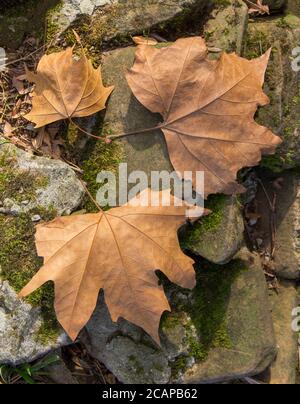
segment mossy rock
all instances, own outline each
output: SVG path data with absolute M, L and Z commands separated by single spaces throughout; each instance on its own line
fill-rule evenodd
M 84 192 L 81 183 L 69 166 L 62 162 L 34 156 L 6 143 L 0 138 L 1 147 L 0 152 L 0 191 L 1 195 L 0 218 L 0 286 L 0 363 L 10 363 L 15 364 L 34 360 L 54 348 L 69 343 L 68 339 L 57 322 L 54 310 L 54 285 L 48 284 L 41 288 L 24 300 L 19 299 L 16 294 L 27 284 L 43 264 L 43 260 L 37 256 L 34 239 L 35 235 L 35 220 L 49 221 L 55 218 L 58 214 L 70 213 L 79 206 L 83 198 Z M 7 201 L 11 201 L 10 206 Z
M 269 297 L 272 310 L 272 315 L 277 343 L 278 345 L 278 354 L 275 361 L 265 373 L 261 377 L 264 382 L 273 385 L 283 384 L 286 385 L 291 385 L 296 384 L 296 380 L 298 364 L 298 333 L 293 330 L 291 326 L 291 314 L 296 307 L 298 307 L 298 297 L 295 283 L 288 281 L 279 280 L 278 291 L 272 290 L 269 293 Z
M 264 0 L 263 4 L 266 5 L 268 5 L 271 12 L 278 12 L 283 10 L 283 9 L 287 4 L 287 0 Z
M 161 278 L 172 308 L 172 312 L 163 316 L 160 329 L 162 348 L 160 349 L 143 330 L 122 319 L 117 323 L 112 323 L 101 293 L 95 313 L 86 328 L 87 333 L 81 336 L 91 354 L 106 365 L 120 381 L 127 384 L 142 383 L 204 383 L 216 381 L 224 381 L 256 374 L 267 368 L 276 356 L 276 346 L 272 324 L 265 280 L 259 259 L 245 250 L 225 267 L 215 266 L 203 260 L 196 265 L 197 275 L 197 287 L 192 291 L 188 291 L 171 284 L 163 277 Z
M 247 43 L 245 49 L 244 56 L 251 58 L 258 57 L 272 46 L 272 52 L 266 75 L 265 90 L 270 99 L 270 105 L 264 107 L 260 109 L 257 115 L 257 121 L 263 125 L 268 127 L 274 131 L 274 133 L 282 137 L 283 142 L 274 156 L 264 158 L 262 164 L 265 167 L 277 172 L 297 166 L 300 162 L 298 150 L 300 145 L 300 79 L 299 72 L 294 71 L 292 63 L 293 59 L 293 49 L 299 46 L 300 40 L 300 18 L 293 14 L 289 14 L 283 17 L 274 18 L 269 20 L 257 20 L 253 23 L 249 24 L 248 37 Z
M 280 278 L 292 280 L 300 280 L 300 221 L 299 217 L 300 205 L 300 181 L 299 174 L 291 172 L 286 172 L 280 175 L 284 179 L 282 189 L 276 191 L 277 196 L 276 209 L 276 221 L 277 227 L 275 245 L 275 272 Z M 266 184 L 268 191 L 269 192 L 268 184 Z
M 206 208 L 212 210 L 208 216 L 202 218 L 193 225 L 189 225 L 182 231 L 180 239 L 182 248 L 203 257 L 216 264 L 223 264 L 228 263 L 239 250 L 244 242 L 244 224 L 242 214 L 242 207 L 240 201 L 236 196 L 230 197 L 223 195 L 210 196 L 206 204 Z
M 248 6 L 241 0 L 217 0 L 213 2 L 215 6 L 209 18 L 204 27 L 204 36 L 209 46 L 220 48 L 223 51 L 232 52 L 236 52 L 237 54 L 241 54 L 243 48 L 248 22 Z
M 39 0 L 39 7 L 36 6 L 36 0 L 27 0 L 20 2 L 13 7 L 5 8 L 5 10 L 1 11 L 0 18 L 0 46 L 6 49 L 17 49 L 22 43 L 26 35 L 30 34 L 34 35 L 38 38 L 42 38 L 44 33 L 47 11 L 61 2 L 58 0 Z
M 50 26 L 56 26 L 54 37 L 62 37 L 68 42 L 74 39 L 71 32 L 71 28 L 75 26 L 82 35 L 84 43 L 99 49 L 103 43 L 116 44 L 132 43 L 131 36 L 137 34 L 145 34 L 152 29 L 159 33 L 167 32 L 176 33 L 189 28 L 193 23 L 200 27 L 204 21 L 207 9 L 212 1 L 202 0 L 171 0 L 167 2 L 163 0 L 117 0 L 112 2 L 108 0 L 87 0 L 82 4 L 76 0 L 63 0 L 63 5 L 61 9 L 51 15 L 49 22 Z

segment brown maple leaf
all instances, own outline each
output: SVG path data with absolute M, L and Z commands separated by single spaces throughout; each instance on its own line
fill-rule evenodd
M 160 126 L 165 136 L 171 161 L 176 171 L 183 173 L 187 171 L 205 171 L 205 194 L 220 193 L 230 194 L 243 192 L 244 188 L 235 181 L 237 171 L 243 167 L 255 166 L 259 163 L 262 153 L 271 154 L 282 141 L 268 129 L 255 123 L 254 118 L 257 107 L 268 104 L 269 100 L 262 90 L 270 51 L 261 57 L 250 61 L 233 54 L 223 53 L 218 62 L 207 59 L 207 48 L 204 40 L 198 37 L 177 40 L 172 46 L 160 49 L 150 46 L 138 46 L 134 67 L 127 72 L 127 81 L 137 99 L 146 107 L 154 113 L 160 113 L 165 121 Z
M 36 129 L 59 120 L 72 118 L 89 116 L 105 108 L 105 104 L 114 87 L 107 88 L 103 86 L 100 66 L 98 69 L 94 69 L 90 60 L 88 60 L 84 54 L 78 61 L 73 56 L 73 48 L 69 48 L 64 51 L 43 56 L 39 62 L 36 74 L 27 70 L 27 80 L 36 84 L 33 94 L 33 107 L 30 113 L 25 116 L 26 119 L 36 124 Z
M 26 296 L 51 279 L 55 284 L 55 308 L 58 320 L 73 340 L 91 317 L 96 305 L 99 291 L 104 290 L 105 300 L 113 321 L 117 321 L 120 316 L 141 327 L 159 344 L 158 329 L 162 313 L 170 308 L 162 287 L 158 285 L 158 279 L 154 272 L 159 269 L 173 282 L 185 288 L 193 288 L 195 284 L 195 273 L 193 267 L 193 260 L 182 253 L 179 245 L 177 231 L 186 221 L 186 206 L 153 207 L 143 207 L 139 196 L 128 205 L 95 214 L 78 215 L 58 218 L 51 222 L 37 226 L 36 243 L 38 254 L 46 259 L 44 265 L 40 270 L 21 292 L 19 296 Z M 148 194 L 150 199 L 154 192 Z M 140 194 L 142 197 L 147 190 Z

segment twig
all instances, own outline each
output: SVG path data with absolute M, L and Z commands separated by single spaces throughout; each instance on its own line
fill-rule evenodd
M 70 118 L 69 117 L 69 122 L 72 124 L 79 130 L 85 134 L 96 139 L 104 141 L 103 140 L 103 138 L 99 136 L 93 135 L 92 133 L 88 132 L 79 126 Z
M 261 186 L 263 190 L 269 204 L 271 211 L 274 211 L 273 203 L 270 198 L 268 193 L 262 181 L 260 180 L 262 179 L 257 178 L 257 181 Z
M 84 181 L 80 179 L 80 181 L 85 190 L 85 191 L 91 200 L 95 205 L 100 212 L 103 212 L 103 210 L 100 206 L 96 200 L 92 195 L 88 189 Z
M 164 124 L 159 124 L 161 125 L 157 125 L 157 126 L 145 129 L 133 131 L 134 132 L 129 132 L 118 135 L 114 135 L 108 136 L 108 139 L 114 139 L 131 136 L 134 135 L 148 133 L 153 131 L 162 129 L 164 126 Z

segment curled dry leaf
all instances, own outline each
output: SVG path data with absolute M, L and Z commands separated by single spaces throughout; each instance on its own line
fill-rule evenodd
M 58 320 L 74 341 L 91 316 L 95 308 L 100 290 L 104 290 L 105 300 L 113 321 L 117 321 L 119 317 L 126 319 L 141 327 L 159 344 L 158 329 L 162 313 L 170 308 L 162 286 L 158 286 L 158 279 L 154 271 L 159 269 L 173 282 L 185 288 L 193 288 L 195 284 L 195 273 L 193 267 L 193 260 L 183 254 L 179 245 L 177 231 L 186 221 L 187 206 L 144 207 L 142 203 L 144 196 L 151 198 L 155 192 L 146 190 L 128 204 L 106 212 L 58 218 L 51 222 L 37 226 L 36 243 L 38 254 L 44 258 L 45 264 L 26 287 L 21 291 L 20 296 L 27 296 L 49 280 L 55 282 L 55 307 Z
M 250 61 L 233 54 L 223 53 L 218 62 L 207 59 L 207 49 L 204 39 L 197 37 L 177 40 L 171 47 L 160 49 L 149 46 L 138 46 L 135 64 L 127 73 L 127 81 L 137 99 L 146 107 L 154 113 L 160 113 L 163 117 L 164 121 L 160 127 L 165 135 L 171 161 L 175 169 L 181 173 L 188 171 L 205 171 L 205 195 L 216 193 L 232 194 L 245 191 L 243 187 L 236 182 L 237 171 L 243 167 L 255 166 L 259 163 L 262 153 L 271 154 L 282 140 L 265 127 L 259 125 L 253 120 L 257 107 L 267 105 L 269 100 L 262 90 L 265 73 L 270 55 L 270 51 L 261 57 Z
M 268 5 L 263 5 L 262 0 L 257 0 L 255 4 L 254 1 L 256 0 L 251 1 L 249 0 L 245 0 L 249 7 L 248 13 L 251 14 L 257 14 L 257 13 L 261 15 L 268 14 L 268 15 L 270 14 L 270 10 Z
M 157 40 L 151 37 L 135 36 L 136 37 L 132 37 L 133 42 L 137 45 L 145 45 L 154 46 L 159 43 L 158 42 Z
M 36 84 L 32 99 L 33 106 L 31 112 L 24 117 L 35 124 L 37 129 L 38 128 L 59 120 L 72 118 L 89 116 L 105 108 L 106 102 L 114 87 L 103 87 L 100 67 L 95 70 L 90 60 L 88 60 L 84 54 L 78 61 L 73 56 L 73 48 L 69 48 L 64 51 L 43 56 L 39 62 L 36 74 L 27 70 L 27 80 Z
M 9 137 L 13 136 L 14 129 L 10 123 L 6 121 L 4 124 L 4 127 L 3 132 L 4 136 L 9 138 Z

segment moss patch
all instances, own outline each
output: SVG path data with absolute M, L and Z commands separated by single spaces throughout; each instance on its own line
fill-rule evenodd
M 50 8 L 58 4 L 61 0 L 39 0 L 38 8 L 36 0 L 28 0 L 19 5 L 8 9 L 7 9 L 1 19 L 0 30 L 0 40 L 1 46 L 5 46 L 7 48 L 11 48 L 16 49 L 21 44 L 24 37 L 28 34 L 32 34 L 41 39 L 44 33 L 46 14 Z
M 229 321 L 227 317 L 227 309 L 231 293 L 232 286 L 242 271 L 246 270 L 244 261 L 236 260 L 222 267 L 212 264 L 202 259 L 197 266 L 197 285 L 187 303 L 179 308 L 175 305 L 172 309 L 173 313 L 164 316 L 162 322 L 162 328 L 166 333 L 179 325 L 184 327 L 186 343 L 188 350 L 187 354 L 180 355 L 171 365 L 173 378 L 176 378 L 187 366 L 190 359 L 192 358 L 197 362 L 203 362 L 207 360 L 210 350 L 217 348 L 221 348 L 232 349 L 232 344 L 229 332 Z M 182 321 L 183 317 L 191 319 L 187 321 Z
M 101 184 L 97 183 L 97 176 L 100 171 L 109 171 L 117 173 L 119 165 L 122 160 L 123 154 L 123 150 L 121 144 L 118 142 L 112 142 L 108 144 L 105 141 L 106 136 L 112 134 L 107 130 L 103 129 L 102 123 L 103 121 L 103 115 L 100 113 L 97 120 L 93 134 L 102 138 L 104 140 L 100 140 L 89 138 L 83 150 L 79 146 L 83 136 L 86 136 L 79 130 L 72 125 L 69 125 L 66 134 L 66 139 L 68 150 L 83 170 L 83 179 L 87 184 L 88 190 L 95 199 L 98 190 Z M 83 208 L 90 213 L 97 212 L 97 208 L 87 195 Z M 78 125 L 84 127 L 84 123 Z
M 33 177 L 26 172 L 16 170 L 13 164 L 16 158 L 12 155 L 10 156 L 2 154 L 0 156 L 0 188 L 1 202 L 6 198 L 10 198 L 17 202 L 28 201 L 34 201 L 36 197 L 35 192 L 38 189 L 47 186 L 48 179 L 42 176 L 38 177 L 37 176 Z
M 226 203 L 226 195 L 221 194 L 210 196 L 206 202 L 205 207 L 206 208 L 212 211 L 209 215 L 204 217 L 188 228 L 185 234 L 181 240 L 181 247 L 184 249 L 188 249 L 196 243 L 199 243 L 199 240 L 206 236 L 208 232 L 212 232 L 217 229 L 221 224 L 223 220 L 224 216 L 224 210 Z
M 33 215 L 40 215 L 46 221 L 53 219 L 57 214 L 53 211 L 47 211 L 42 208 L 36 208 L 29 212 L 18 217 L 5 216 L 0 214 L 0 246 L 1 244 L 0 255 L 1 279 L 8 281 L 17 293 L 25 286 L 36 273 L 42 265 L 43 261 L 37 255 L 34 241 L 35 227 L 31 219 Z M 43 185 L 45 179 L 35 177 L 26 172 L 22 172 L 17 170 L 11 165 L 13 157 L 4 157 L 3 154 L 0 158 L 0 192 L 3 197 L 10 197 L 17 201 L 26 199 L 33 200 L 37 188 Z M 44 322 L 38 334 L 38 341 L 46 343 L 50 340 L 56 339 L 59 330 L 53 307 L 54 295 L 54 290 L 52 285 L 48 284 L 35 292 L 26 299 L 28 303 L 35 307 L 41 307 L 41 311 Z

